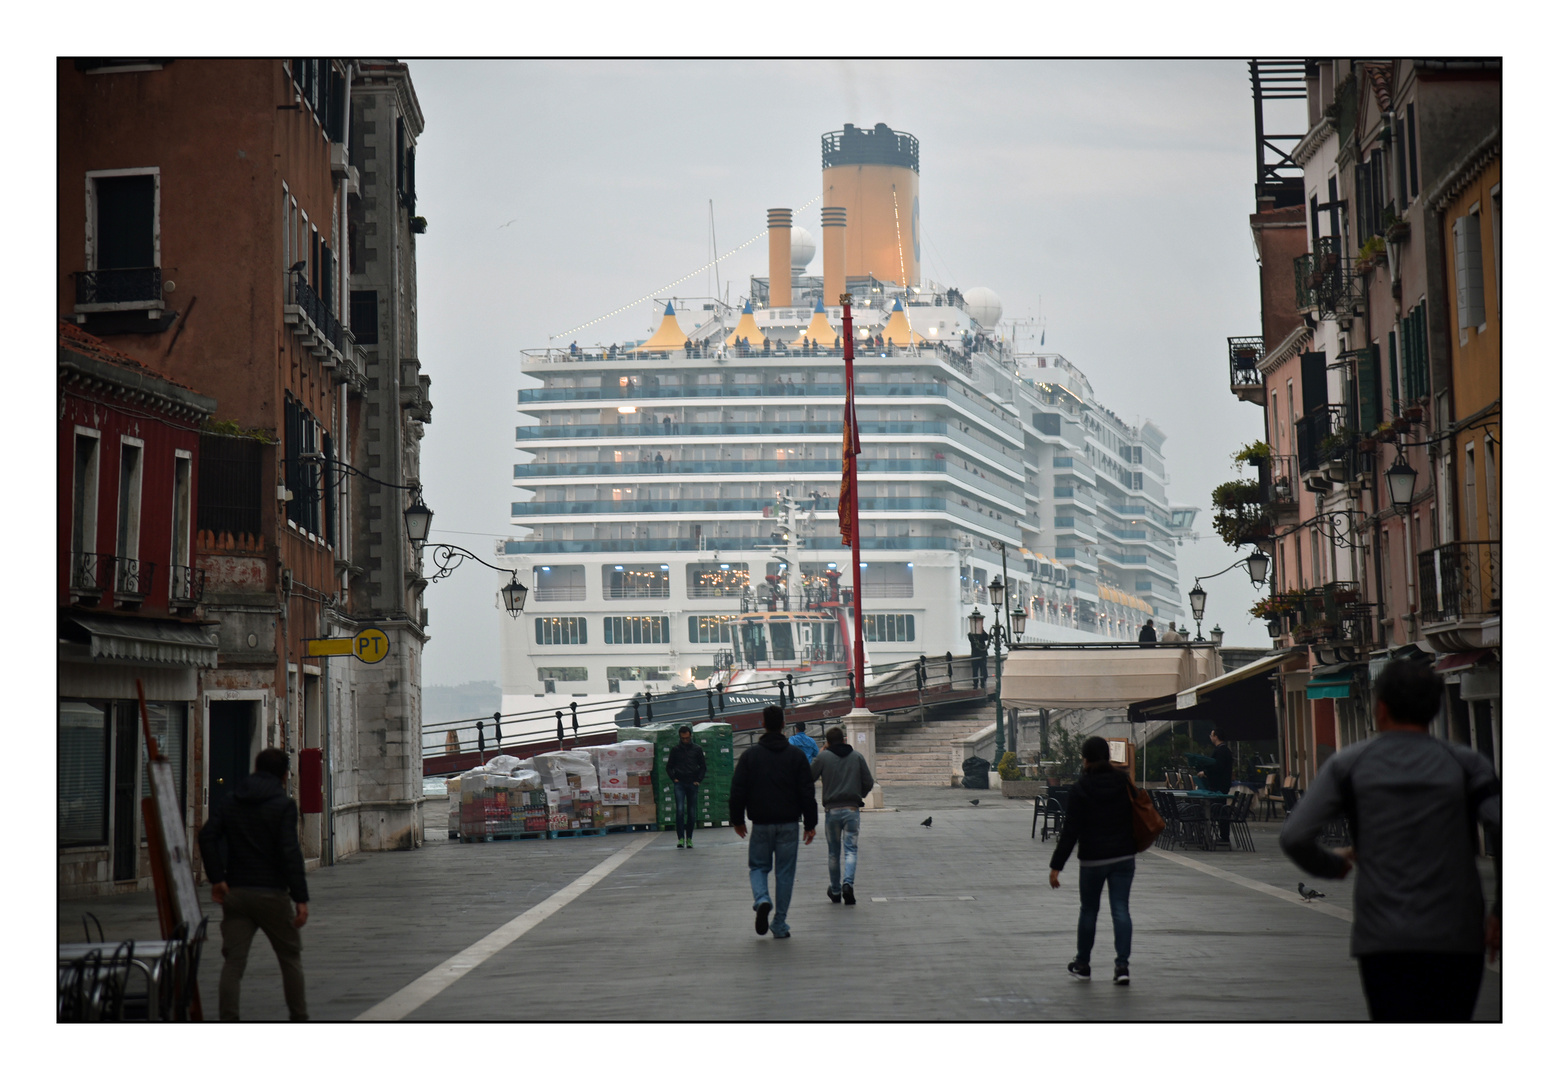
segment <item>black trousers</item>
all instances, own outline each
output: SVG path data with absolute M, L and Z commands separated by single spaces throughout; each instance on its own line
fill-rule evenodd
M 1484 971 L 1483 954 L 1406 952 L 1365 955 L 1357 958 L 1371 1021 L 1468 1021 L 1472 1018 Z
M 987 658 L 983 656 L 974 656 L 971 660 L 971 669 L 972 683 L 975 688 L 983 688 L 987 682 Z

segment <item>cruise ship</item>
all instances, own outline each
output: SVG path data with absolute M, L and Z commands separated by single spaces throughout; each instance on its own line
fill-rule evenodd
M 931 281 L 920 274 L 919 140 L 881 124 L 823 134 L 820 208 L 821 274 L 812 272 L 819 246 L 789 208 L 767 209 L 769 275 L 751 277 L 745 297 L 667 297 L 655 302 L 660 326 L 647 340 L 582 347 L 575 340 L 522 351 L 511 519 L 519 538 L 498 542 L 498 555 L 531 588 L 525 612 L 501 630 L 503 712 L 530 713 L 570 699 L 621 697 L 740 682 L 789 670 L 843 675 L 849 658 L 849 547 L 841 543 L 838 522 L 844 392 L 841 294 L 850 293 L 855 327 L 863 633 L 871 666 L 967 652 L 970 613 L 993 614 L 988 586 L 1003 577 L 1006 607 L 1026 612 L 1025 642 L 1134 641 L 1144 620 L 1183 621 L 1175 550 L 1197 511 L 1168 500 L 1163 432 L 1150 421 L 1128 424 L 1097 399 L 1083 370 L 1060 355 L 1019 348 L 994 290 Z

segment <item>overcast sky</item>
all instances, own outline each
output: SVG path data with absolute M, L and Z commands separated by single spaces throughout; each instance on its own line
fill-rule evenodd
M 1172 500 L 1201 507 L 1196 540 L 1179 549 L 1183 588 L 1237 558 L 1209 530 L 1208 492 L 1232 474 L 1231 452 L 1263 434 L 1260 408 L 1228 393 L 1226 336 L 1260 333 L 1257 270 L 1247 218 L 1253 208 L 1254 148 L 1251 93 L 1244 61 L 533 62 L 413 61 L 410 67 L 427 126 L 418 143 L 418 210 L 430 223 L 418 243 L 421 362 L 432 381 L 434 412 L 423 446 L 423 481 L 439 538 L 490 554 L 494 538 L 519 535 L 508 523 L 520 352 L 652 293 L 710 261 L 710 200 L 720 252 L 765 232 L 767 207 L 805 205 L 821 191 L 820 136 L 844 125 L 885 123 L 919 137 L 923 274 L 949 286 L 994 288 L 1008 318 L 1044 318 L 1047 348 L 1084 369 L 1102 402 L 1131 423 L 1152 419 L 1165 433 Z M 498 680 L 495 578 L 468 567 L 430 587 L 425 683 Z M 1206 626 L 1221 622 L 1230 644 L 1267 646 L 1269 638 L 1246 614 L 1256 594 L 1238 570 L 1208 585 Z M 573 335 L 583 343 L 646 337 L 662 310 L 649 300 Z M 749 275 L 768 273 L 765 239 L 719 264 L 733 298 L 746 293 Z M 707 272 L 658 295 L 709 295 Z M 819 201 L 796 218 L 818 238 Z

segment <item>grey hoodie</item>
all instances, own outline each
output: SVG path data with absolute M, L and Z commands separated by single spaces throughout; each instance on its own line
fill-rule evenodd
M 874 781 L 864 758 L 845 742 L 829 744 L 811 762 L 811 774 L 814 781 L 821 777 L 823 781 L 822 803 L 825 810 L 837 808 L 858 808 L 864 805 L 864 796 L 872 789 Z

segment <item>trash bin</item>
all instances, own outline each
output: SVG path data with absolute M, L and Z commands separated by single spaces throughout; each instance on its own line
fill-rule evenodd
M 966 759 L 962 764 L 963 775 L 962 786 L 967 789 L 989 789 L 989 774 L 992 767 L 990 762 L 980 757 L 976 756 Z

